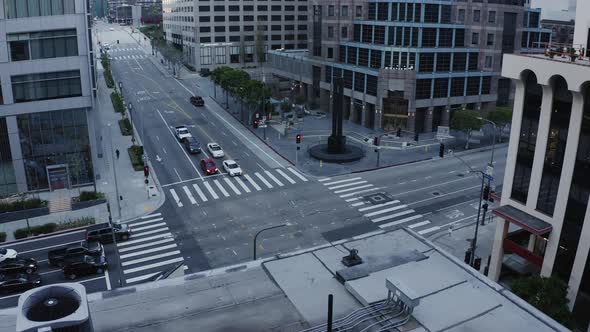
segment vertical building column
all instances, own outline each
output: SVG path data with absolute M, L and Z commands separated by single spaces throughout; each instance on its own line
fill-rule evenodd
M 441 126 L 450 126 L 450 110 L 451 109 L 447 108 L 441 111 Z
M 433 118 L 433 107 L 429 107 L 426 111 L 425 117 L 424 120 L 424 131 L 425 133 L 429 133 L 432 132 Z
M 368 121 L 369 123 L 368 118 L 369 114 L 368 113 L 368 109 L 366 106 L 366 102 L 363 101 L 361 112 L 361 125 L 366 128 Z
M 588 257 L 590 254 L 590 205 L 588 205 L 585 215 L 582 231 L 580 237 L 580 239 L 573 264 L 572 270 L 568 284 L 568 293 L 567 297 L 570 301 L 568 305 L 571 311 L 575 303 L 578 292 L 583 276 L 586 264 L 590 264 Z
M 551 118 L 551 112 L 553 97 L 553 88 L 549 85 L 542 85 L 543 91 L 543 95 L 538 129 L 531 177 L 527 202 L 526 206 L 532 210 L 536 209 L 542 175 L 544 164 Z
M 568 202 L 571 183 L 575 165 L 583 113 L 584 104 L 582 94 L 572 91 L 573 99 L 567 139 L 566 146 L 558 190 L 555 208 L 553 215 L 553 229 L 546 248 L 541 273 L 542 276 L 551 276 L 559 244 L 559 240 L 564 220 L 566 207 Z
M 515 169 L 520 138 L 520 134 L 523 116 L 523 112 L 525 95 L 525 85 L 523 81 L 519 80 L 516 82 L 515 97 L 509 142 L 505 172 L 503 183 L 503 188 L 502 201 L 506 202 L 505 199 L 508 199 L 511 195 Z
M 27 180 L 25 170 L 19 133 L 16 116 L 7 116 L 6 121 L 8 134 L 13 165 L 16 179 L 18 192 L 27 192 L 28 190 Z
M 509 223 L 505 220 L 501 218 L 497 218 L 496 224 L 497 223 L 492 250 L 488 277 L 494 281 L 498 281 L 500 276 L 502 265 L 504 253 L 503 246 L 503 242 L 507 235 L 509 227 Z
M 415 123 L 416 113 L 414 112 L 408 112 L 407 123 L 407 125 L 406 130 L 412 132 L 412 133 L 415 132 Z

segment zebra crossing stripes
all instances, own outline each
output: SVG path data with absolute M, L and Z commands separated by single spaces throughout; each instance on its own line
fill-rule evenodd
M 264 178 L 261 174 L 257 173 L 254 174 L 270 189 L 275 187 L 274 186 Z
M 303 176 L 298 172 L 295 170 L 291 168 L 288 168 L 289 171 L 294 175 L 304 182 L 306 182 L 309 180 Z
M 183 207 L 183 203 L 181 202 L 179 197 L 178 195 L 174 189 L 171 189 L 170 192 L 175 201 L 178 206 L 179 207 Z
M 275 170 L 286 179 L 288 179 L 286 180 L 292 184 L 295 184 L 296 182 L 281 170 L 279 169 Z
M 337 185 L 332 187 L 327 188 L 330 190 L 331 190 L 348 187 L 355 185 L 357 185 L 367 183 L 367 181 L 359 181 L 355 182 L 349 183 Z
M 217 187 L 222 193 L 225 197 L 229 197 L 230 196 L 228 192 L 226 191 L 224 187 L 222 187 L 219 181 L 219 179 L 218 181 L 217 179 L 213 181 Z
M 244 175 L 244 176 L 248 181 L 257 191 L 261 191 L 263 189 L 247 174 Z
M 236 178 L 236 181 L 246 193 L 250 193 L 251 191 L 240 178 Z
M 219 199 L 219 197 L 208 182 L 204 182 L 204 184 L 206 188 L 214 199 Z M 173 190 L 172 188 L 171 190 Z
M 267 176 L 272 179 L 275 183 L 281 187 L 285 185 L 279 180 L 271 173 L 268 171 L 264 171 Z
M 241 193 L 238 189 L 228 178 L 224 178 L 224 180 L 236 195 L 241 195 Z
M 193 205 L 197 203 L 195 199 L 190 191 L 187 186 L 183 186 L 183 189 L 186 195 L 188 196 L 189 200 Z
M 193 187 L 199 196 L 202 201 L 207 202 L 208 200 L 204 193 L 203 192 L 200 188 L 200 187 L 195 184 L 193 184 Z

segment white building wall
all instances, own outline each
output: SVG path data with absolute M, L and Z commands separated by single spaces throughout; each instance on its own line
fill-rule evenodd
M 578 0 L 576 7 L 575 27 L 574 38 L 574 45 L 585 45 L 585 48 L 588 49 L 588 45 L 586 45 L 588 40 L 588 31 L 590 28 L 590 0 Z

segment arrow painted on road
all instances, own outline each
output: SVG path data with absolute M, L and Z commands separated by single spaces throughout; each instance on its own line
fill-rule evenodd
M 162 161 L 162 158 L 158 155 L 157 154 L 156 159 L 159 163 L 160 162 Z

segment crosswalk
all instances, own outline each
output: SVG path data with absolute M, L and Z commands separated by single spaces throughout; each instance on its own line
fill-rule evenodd
M 132 235 L 129 240 L 118 242 L 117 247 L 119 254 L 122 271 L 127 285 L 148 281 L 153 277 L 161 272 L 171 268 L 175 265 L 184 261 L 180 251 L 161 213 L 157 213 L 151 215 L 145 216 L 133 221 L 128 222 Z
M 340 179 L 324 178 L 317 180 L 329 190 L 343 199 L 352 207 L 356 208 L 361 214 L 383 229 L 391 227 L 407 227 L 414 230 L 419 234 L 426 235 L 439 229 L 439 227 L 432 227 L 430 220 L 425 220 L 423 215 L 415 211 L 399 200 L 394 199 L 383 193 L 384 188 L 372 184 L 358 175 L 344 179 Z
M 306 177 L 293 168 L 288 168 L 284 169 L 276 169 L 268 170 L 246 174 L 240 177 L 215 177 L 201 182 L 189 184 L 180 184 L 173 187 L 168 190 L 174 202 L 179 208 L 232 197 L 237 197 L 266 190 L 283 187 L 309 181 Z
M 112 57 L 113 60 L 126 60 L 141 59 L 148 58 L 148 55 L 144 54 L 137 54 L 133 55 L 129 55 L 113 56 Z
M 141 48 L 139 47 L 123 48 L 113 47 L 108 51 L 111 52 L 128 52 L 145 51 Z

